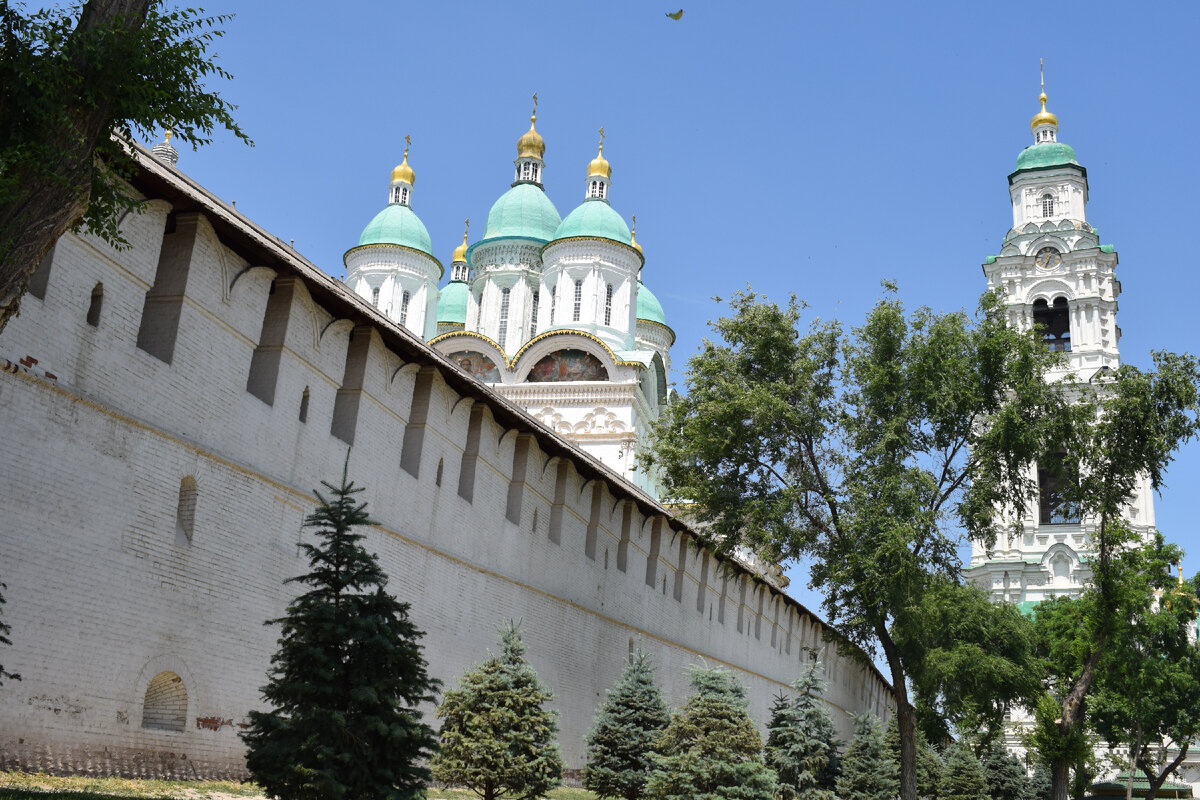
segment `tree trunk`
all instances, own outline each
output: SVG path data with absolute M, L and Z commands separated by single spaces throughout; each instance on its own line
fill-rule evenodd
M 64 98 L 57 98 L 67 103 L 68 122 L 60 128 L 48 128 L 34 133 L 43 143 L 50 143 L 58 154 L 55 163 L 38 167 L 16 165 L 15 191 L 0 204 L 0 332 L 17 312 L 31 277 L 56 240 L 81 219 L 87 208 L 90 197 L 94 153 L 99 137 L 111 135 L 111 101 L 92 106 Z M 71 35 L 77 41 L 87 38 L 98 29 L 119 27 L 127 31 L 136 31 L 143 25 L 155 0 L 88 0 Z M 74 65 L 81 80 L 92 87 L 118 79 L 111 69 L 88 63 L 84 55 L 78 55 Z M 97 96 L 110 99 L 114 93 L 101 85 Z M 89 48 L 79 47 L 75 52 L 86 53 Z
M 1085 662 L 1080 674 L 1063 701 L 1061 716 L 1058 722 L 1058 729 L 1061 736 L 1065 738 L 1078 731 L 1082 724 L 1085 708 L 1085 700 L 1095 676 L 1095 672 L 1107 637 L 1107 625 L 1098 634 L 1094 651 Z M 1070 767 L 1070 760 L 1061 756 L 1052 762 L 1052 785 L 1051 800 L 1068 800 L 1069 795 Z
M 1139 725 L 1137 736 L 1135 742 L 1131 744 L 1128 776 L 1126 790 L 1126 800 L 1132 800 L 1132 788 L 1136 766 L 1140 757 L 1141 745 L 1141 730 Z
M 905 672 L 897 649 L 885 625 L 875 624 L 875 633 L 880 642 L 890 669 L 892 681 L 892 695 L 895 702 L 901 753 L 900 764 L 900 800 L 917 800 L 915 738 L 915 712 L 908 700 Z
M 1162 772 L 1156 775 L 1152 773 L 1143 756 L 1139 765 L 1147 777 L 1149 784 L 1146 800 L 1153 800 L 1169 776 L 1174 773 L 1179 766 L 1186 758 L 1190 747 L 1189 743 L 1184 743 L 1181 747 L 1178 756 L 1166 766 Z

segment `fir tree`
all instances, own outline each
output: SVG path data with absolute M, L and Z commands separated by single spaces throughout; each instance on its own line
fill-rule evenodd
M 876 717 L 869 714 L 854 716 L 854 737 L 843 757 L 841 773 L 837 782 L 837 795 L 840 800 L 894 800 L 899 790 L 898 764 L 886 747 L 882 730 Z
M 594 726 L 587 738 L 588 760 L 582 775 L 583 786 L 602 798 L 619 797 L 628 800 L 638 800 L 643 796 L 653 763 L 659 737 L 670 721 L 668 710 L 657 685 L 647 656 L 639 650 L 625 668 L 597 715 Z
M 948 749 L 939 792 L 939 800 L 989 800 L 988 789 L 983 768 L 971 749 L 962 743 L 955 743 Z
M 744 689 L 728 671 L 693 667 L 690 678 L 696 691 L 681 710 L 674 714 L 660 741 L 661 752 L 646 790 L 646 796 L 654 800 L 723 800 L 771 800 L 775 790 L 775 777 L 763 761 L 761 737 L 748 713 Z
M 833 800 L 840 760 L 834 724 L 825 706 L 817 699 L 824 689 L 817 675 L 820 663 L 813 659 L 803 675 L 791 685 L 796 694 L 793 699 L 781 694 L 776 698 L 768 728 L 766 747 L 766 762 L 776 773 L 779 781 L 778 796 L 784 800 Z
M 981 760 L 987 786 L 987 796 L 992 800 L 1026 800 L 1029 789 L 1029 783 L 1024 766 L 1015 756 L 1007 752 L 998 741 L 994 741 L 985 749 Z
M 931 746 L 923 730 L 918 726 L 915 738 L 916 773 L 917 791 L 919 797 L 937 797 L 944 767 L 941 757 L 935 748 Z M 897 719 L 894 714 L 888 720 L 884 737 L 885 747 L 898 765 L 900 757 L 900 744 Z
M 387 580 L 375 556 L 363 549 L 357 528 L 372 524 L 365 507 L 353 497 L 362 490 L 348 481 L 345 471 L 339 486 L 323 482 L 329 496 L 315 492 L 319 505 L 305 525 L 315 529 L 319 543 L 301 545 L 310 562 L 310 573 L 288 580 L 308 588 L 288 605 L 286 616 L 266 624 L 282 624 L 282 634 L 263 695 L 273 710 L 250 712 L 250 728 L 242 735 L 248 747 L 247 766 L 253 778 L 272 796 L 310 800 L 375 799 L 402 800 L 423 797 L 430 773 L 423 765 L 436 743 L 431 728 L 422 723 L 418 704 L 433 701 L 438 682 L 428 676 L 418 640 L 424 635 L 408 619 L 409 605 L 398 601 L 384 590 Z
M 1045 765 L 1039 762 L 1035 766 L 1027 784 L 1025 800 L 1050 800 L 1052 788 L 1052 782 L 1049 770 Z
M 463 675 L 457 688 L 446 691 L 436 715 L 443 720 L 440 733 L 441 749 L 431 763 L 434 776 L 440 782 L 467 787 L 486 800 L 508 797 L 535 799 L 560 783 L 563 766 L 555 738 L 557 732 L 556 713 L 544 707 L 554 697 L 525 658 L 526 649 L 516 625 L 510 622 L 500 632 L 502 643 L 500 656 L 493 655 Z
M 10 627 L 0 619 L 0 645 L 11 645 L 11 641 L 6 637 L 10 632 Z M 5 678 L 13 680 L 21 680 L 20 675 L 6 671 L 1 663 L 0 666 L 0 685 L 2 685 Z M 0 593 L 0 611 L 2 611 L 5 603 L 5 599 L 2 593 Z M 7 588 L 5 584 L 0 583 L 0 591 Z

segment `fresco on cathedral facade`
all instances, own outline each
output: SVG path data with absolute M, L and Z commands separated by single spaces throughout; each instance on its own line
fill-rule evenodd
M 527 380 L 531 382 L 596 381 L 608 381 L 608 373 L 603 364 L 592 354 L 580 350 L 566 349 L 549 354 L 538 361 L 530 371 Z
M 479 380 L 486 383 L 496 383 L 501 382 L 501 373 L 493 360 L 480 352 L 465 350 L 449 354 L 448 358 L 460 368 Z

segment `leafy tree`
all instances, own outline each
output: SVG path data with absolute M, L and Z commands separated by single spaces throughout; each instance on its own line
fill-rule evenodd
M 937 750 L 929 744 L 923 731 L 918 727 L 916 738 L 916 764 L 917 792 L 919 797 L 937 797 L 944 767 L 942 759 Z M 900 756 L 900 745 L 896 715 L 891 715 L 886 726 L 884 740 L 887 751 L 898 765 Z
M 837 797 L 841 800 L 894 800 L 899 789 L 898 770 L 897 764 L 885 745 L 883 732 L 876 718 L 868 713 L 854 717 L 854 736 L 844 755 L 841 773 L 837 781 Z
M 6 637 L 10 632 L 10 627 L 0 619 L 0 645 L 7 645 L 11 646 L 11 641 Z M 7 678 L 11 680 L 21 680 L 21 675 L 6 671 L 0 664 L 0 685 L 2 685 L 4 679 Z M 1 612 L 6 601 L 2 593 L 0 593 L 0 610 Z M 0 591 L 7 588 L 5 584 L 0 583 Z
M 289 603 L 285 617 L 267 622 L 283 626 L 264 697 L 273 709 L 250 712 L 250 728 L 241 735 L 248 747 L 247 766 L 253 778 L 273 796 L 311 800 L 340 800 L 345 797 L 402 800 L 423 797 L 430 773 L 423 765 L 435 745 L 432 729 L 421 721 L 420 703 L 432 702 L 439 682 L 428 676 L 418 640 L 424 635 L 408 619 L 409 607 L 385 591 L 387 579 L 375 556 L 363 549 L 360 527 L 374 523 L 354 496 L 363 490 L 351 484 L 344 471 L 340 486 L 322 482 L 328 493 L 315 492 L 319 507 L 306 519 L 306 526 L 316 529 L 318 544 L 300 544 L 310 561 L 309 573 L 289 580 L 308 589 Z
M 626 666 L 597 715 L 594 726 L 587 738 L 588 760 L 582 775 L 583 786 L 602 798 L 618 797 L 627 800 L 639 800 L 644 794 L 661 734 L 671 719 L 660 689 L 654 681 L 654 674 L 647 655 L 639 650 Z
M 778 795 L 782 800 L 834 800 L 834 791 L 840 765 L 839 744 L 833 721 L 826 707 L 819 699 L 825 689 L 823 683 L 817 676 L 820 664 L 814 657 L 802 676 L 791 685 L 795 693 L 793 698 L 781 693 L 776 699 L 772 711 L 765 750 L 766 762 L 776 773 L 779 782 Z
M 1069 384 L 1062 389 L 1071 395 L 1072 405 L 1057 436 L 1061 449 L 1070 455 L 1069 478 L 1063 497 L 1089 524 L 1092 552 L 1088 563 L 1092 572 L 1091 587 L 1076 600 L 1039 605 L 1037 620 L 1048 652 L 1056 710 L 1039 706 L 1036 715 L 1044 729 L 1039 735 L 1052 776 L 1053 800 L 1067 800 L 1072 763 L 1083 763 L 1078 749 L 1083 738 L 1087 699 L 1093 691 L 1102 660 L 1131 613 L 1130 597 L 1142 597 L 1144 560 L 1139 556 L 1137 536 L 1124 515 L 1143 480 L 1155 491 L 1161 490 L 1165 470 L 1179 447 L 1200 432 L 1200 363 L 1193 356 L 1154 352 L 1152 371 L 1126 365 L 1098 376 L 1089 385 Z
M 988 789 L 983 767 L 970 748 L 962 743 L 955 743 L 948 747 L 938 793 L 939 800 L 989 800 Z
M 690 676 L 695 692 L 682 709 L 674 714 L 660 741 L 660 754 L 646 790 L 646 797 L 652 800 L 772 800 L 776 788 L 774 775 L 763 761 L 761 739 L 747 709 L 744 689 L 727 670 L 693 667 Z
M 436 713 L 443 720 L 440 732 L 441 748 L 430 764 L 435 778 L 443 783 L 465 786 L 486 800 L 508 797 L 535 799 L 560 783 L 563 765 L 555 739 L 557 732 L 556 713 L 544 707 L 554 698 L 525 657 L 526 648 L 516 625 L 510 622 L 500 630 L 501 652 L 465 673 L 456 688 L 445 692 Z
M 1030 787 L 1025 768 L 1017 757 L 1007 752 L 1000 742 L 993 740 L 985 746 L 981 760 L 987 787 L 986 796 L 992 800 L 1027 800 Z
M 1040 457 L 1066 401 L 1041 378 L 1061 356 L 1047 351 L 1035 333 L 1009 329 L 993 295 L 985 295 L 979 315 L 936 314 L 924 308 L 907 315 L 891 287 L 860 327 L 847 334 L 839 322 L 816 322 L 800 332 L 801 305 L 794 298 L 783 308 L 751 293 L 734 294 L 731 315 L 711 324 L 722 342 L 706 341 L 688 363 L 687 394 L 669 407 L 655 430 L 648 462 L 660 468 L 668 496 L 693 503 L 694 514 L 709 526 L 718 549 L 748 546 L 770 559 L 811 558 L 810 584 L 826 596 L 822 608 L 841 634 L 873 655 L 880 649 L 890 671 L 901 744 L 901 798 L 916 799 L 915 709 L 908 696 L 912 672 L 925 661 L 926 592 L 959 579 L 961 530 L 991 543 L 1005 508 L 1023 511 L 1031 490 L 1026 466 Z M 1000 650 L 979 666 L 1003 671 L 1004 643 L 985 640 L 975 644 Z M 989 679 L 963 683 L 990 689 L 1005 682 Z M 973 704 L 982 710 L 998 702 Z
M 1182 557 L 1177 547 L 1167 546 L 1159 533 L 1139 551 L 1142 562 L 1129 578 L 1127 609 L 1103 657 L 1090 709 L 1091 723 L 1112 747 L 1129 746 L 1131 767 L 1141 770 L 1150 784 L 1146 797 L 1154 798 L 1165 781 L 1183 763 L 1200 730 L 1200 647 L 1191 639 L 1197 606 L 1196 581 L 1172 580 L 1168 566 Z
M 79 224 L 110 242 L 123 243 L 116 225 L 122 212 L 141 207 L 125 185 L 136 169 L 130 150 L 135 131 L 144 138 L 157 137 L 161 128 L 168 127 L 194 146 L 208 143 L 215 128 L 223 128 L 250 142 L 231 117 L 232 106 L 204 85 L 209 78 L 230 78 L 208 51 L 229 16 L 206 16 L 194 9 L 164 10 L 162 0 L 87 0 L 25 14 L 19 3 L 0 2 L 0 190 L 0 331 L 17 311 L 19 301 L 42 258 L 63 233 Z

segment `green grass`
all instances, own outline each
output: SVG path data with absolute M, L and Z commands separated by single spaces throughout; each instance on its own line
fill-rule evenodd
M 65 777 L 13 772 L 0 772 L 0 800 L 122 800 L 126 798 L 148 798 L 152 800 L 224 800 L 231 797 L 262 798 L 262 789 L 254 784 L 229 781 L 176 781 L 111 778 Z M 582 789 L 564 787 L 553 790 L 546 796 L 548 800 L 594 800 L 595 794 Z M 427 800 L 474 800 L 478 796 L 466 790 L 430 788 Z

